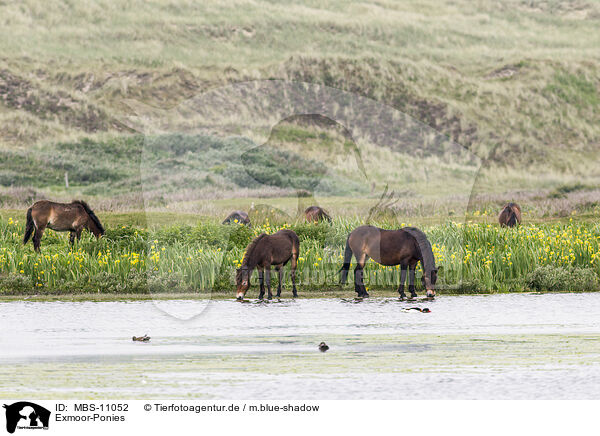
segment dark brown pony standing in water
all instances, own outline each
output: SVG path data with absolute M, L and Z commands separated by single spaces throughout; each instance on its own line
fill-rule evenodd
M 79 241 L 83 229 L 87 229 L 91 232 L 98 238 L 104 234 L 104 229 L 98 218 L 85 202 L 80 200 L 75 200 L 70 203 L 59 203 L 43 200 L 35 203 L 27 210 L 26 227 L 23 243 L 26 244 L 34 231 L 33 242 L 35 251 L 40 251 L 41 239 L 46 228 L 58 231 L 70 231 L 70 243 L 73 244 L 76 236 Z
M 250 221 L 249 217 L 247 213 L 243 211 L 237 210 L 228 215 L 226 219 L 221 223 L 224 224 L 232 224 L 237 222 L 238 223 L 246 225 L 250 225 Z
M 521 210 L 518 204 L 510 202 L 506 204 L 500 214 L 498 219 L 501 227 L 513 227 L 521 224 Z
M 401 274 L 399 291 L 401 298 L 405 298 L 404 287 L 407 270 L 409 270 L 409 290 L 413 299 L 417 296 L 414 284 L 416 266 L 419 260 L 422 264 L 424 273 L 422 280 L 427 293 L 427 297 L 435 297 L 435 284 L 437 280 L 437 271 L 431 245 L 426 236 L 421 230 L 411 227 L 406 227 L 399 230 L 386 230 L 371 226 L 361 226 L 351 232 L 347 240 L 344 256 L 344 262 L 341 270 L 341 284 L 346 283 L 353 253 L 357 262 L 354 272 L 355 276 L 355 290 L 359 297 L 369 297 L 363 281 L 363 269 L 369 257 L 381 265 L 390 266 L 401 265 Z
M 268 295 L 268 300 L 272 299 L 270 272 L 272 265 L 278 272 L 279 282 L 276 296 L 280 298 L 282 286 L 283 267 L 291 260 L 291 277 L 293 288 L 293 296 L 298 297 L 295 280 L 295 275 L 299 253 L 299 239 L 295 232 L 287 229 L 283 229 L 271 235 L 261 234 L 248 245 L 241 267 L 236 271 L 237 299 L 242 301 L 250 285 L 250 279 L 254 269 L 258 269 L 260 286 L 260 290 L 259 299 L 263 299 L 265 291 L 264 286 L 266 280 Z
M 322 221 L 327 221 L 331 224 L 332 220 L 328 213 L 322 208 L 318 206 L 309 206 L 304 212 L 305 218 L 307 222 L 314 222 L 316 223 Z

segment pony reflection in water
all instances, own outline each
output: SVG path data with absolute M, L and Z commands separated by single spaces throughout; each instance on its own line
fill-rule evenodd
M 345 247 L 344 262 L 341 271 L 341 283 L 345 285 L 353 254 L 356 259 L 355 276 L 355 289 L 359 298 L 369 297 L 363 279 L 363 269 L 369 258 L 382 265 L 389 266 L 401 265 L 400 286 L 398 290 L 401 298 L 405 298 L 404 285 L 408 270 L 409 276 L 409 290 L 413 299 L 417 296 L 414 283 L 416 266 L 419 261 L 422 263 L 423 271 L 422 281 L 428 297 L 433 298 L 435 294 L 435 288 L 438 270 L 435 265 L 435 261 L 430 242 L 422 231 L 413 227 L 406 227 L 399 230 L 387 230 L 368 225 L 359 227 L 350 233 Z

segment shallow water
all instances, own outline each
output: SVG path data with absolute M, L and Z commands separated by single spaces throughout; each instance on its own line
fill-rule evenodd
M 508 294 L 484 296 L 440 296 L 436 301 L 402 302 L 395 299 L 372 299 L 360 302 L 349 299 L 303 299 L 274 302 L 198 301 L 177 300 L 155 303 L 151 301 L 121 302 L 0 302 L 0 398 L 154 398 L 281 399 L 542 398 L 600 398 L 600 293 L 584 294 Z M 150 343 L 134 343 L 130 336 L 146 334 L 152 337 Z M 317 344 L 325 340 L 331 347 L 327 353 L 319 353 Z M 431 314 L 405 310 L 414 306 L 431 308 Z M 170 313 L 198 315 L 187 321 L 174 317 Z

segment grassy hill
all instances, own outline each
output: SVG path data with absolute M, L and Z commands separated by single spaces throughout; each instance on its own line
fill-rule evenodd
M 210 131 L 190 136 L 181 131 L 188 121 L 185 115 L 172 110 L 193 97 L 229 84 L 252 80 L 279 79 L 321 84 L 367 97 L 401 111 L 471 151 L 483 161 L 474 190 L 481 202 L 498 201 L 507 196 L 530 199 L 537 191 L 550 196 L 554 189 L 579 183 L 585 187 L 574 191 L 586 203 L 600 180 L 597 161 L 600 144 L 600 32 L 600 1 L 511 0 L 474 2 L 465 0 L 441 1 L 314 2 L 240 1 L 235 2 L 141 1 L 0 2 L 0 199 L 4 206 L 20 206 L 37 197 L 67 198 L 78 195 L 104 200 L 105 208 L 138 207 L 144 182 L 154 207 L 179 192 L 193 199 L 290 195 L 311 178 L 316 164 L 326 158 L 330 173 L 320 178 L 321 196 L 376 196 L 391 179 L 406 198 L 434 191 L 445 197 L 469 192 L 477 169 L 435 154 L 413 157 L 393 147 L 383 147 L 366 137 L 361 143 L 367 164 L 376 173 L 367 184 L 326 151 L 339 146 L 334 132 L 324 132 L 302 124 L 282 130 L 272 138 L 272 149 L 249 166 L 261 170 L 275 159 L 280 165 L 257 177 L 270 180 L 265 187 L 251 184 L 257 179 L 227 154 L 227 150 L 245 151 L 261 144 L 261 127 L 242 119 L 222 136 Z M 170 127 L 144 140 L 128 121 L 132 111 L 131 102 L 171 113 Z M 140 171 L 144 151 L 150 151 L 151 162 L 168 174 L 156 186 L 146 183 Z M 175 145 L 188 144 L 207 152 L 194 157 L 176 152 Z M 290 163 L 297 164 L 292 178 L 281 169 Z M 69 173 L 70 189 L 64 188 L 64 172 Z M 446 183 L 450 174 L 456 185 Z

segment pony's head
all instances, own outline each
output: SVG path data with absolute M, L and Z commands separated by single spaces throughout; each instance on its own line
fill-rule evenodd
M 251 270 L 246 266 L 242 266 L 236 270 L 236 279 L 237 291 L 236 296 L 237 300 L 243 300 L 248 289 L 250 285 L 250 274 Z
M 100 221 L 96 215 L 92 212 L 88 213 L 89 217 L 89 218 L 87 226 L 89 231 L 93 233 L 96 238 L 98 238 L 103 235 L 104 235 L 105 231 Z
M 438 269 L 436 268 L 429 271 L 424 272 L 421 279 L 424 287 L 426 289 L 426 293 L 428 298 L 435 298 L 435 285 L 437 281 Z
M 86 226 L 89 231 L 93 233 L 95 237 L 99 238 L 101 236 L 105 234 L 105 230 L 101 223 L 99 219 L 92 210 L 87 203 L 81 200 L 73 200 L 72 204 L 75 203 L 81 205 L 84 209 L 88 216 L 88 220 Z

